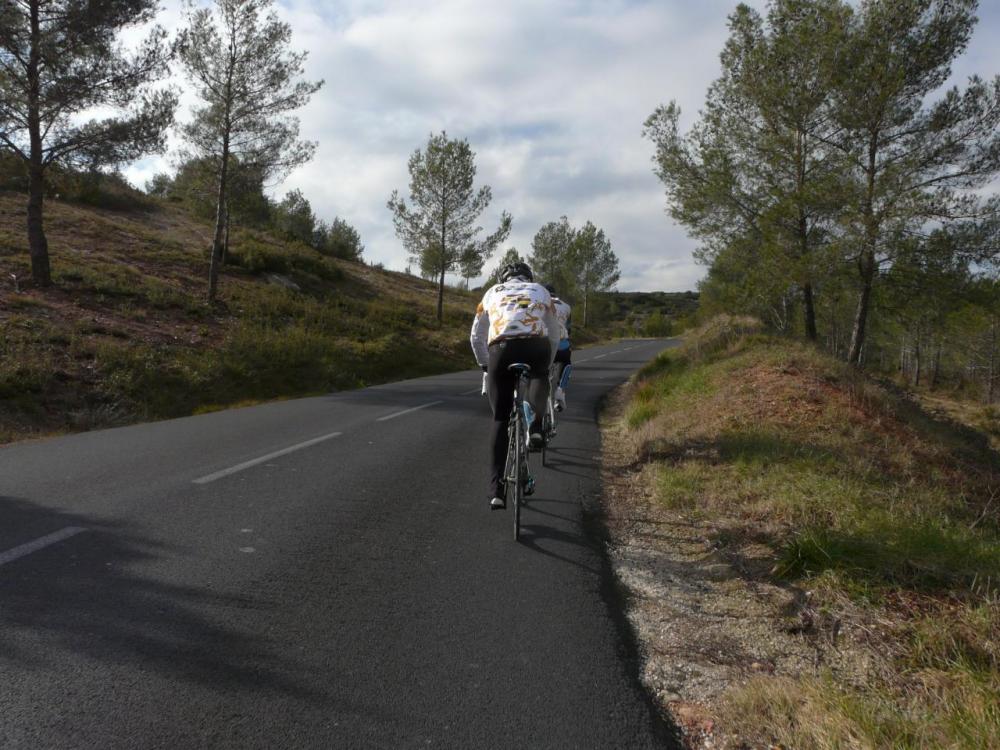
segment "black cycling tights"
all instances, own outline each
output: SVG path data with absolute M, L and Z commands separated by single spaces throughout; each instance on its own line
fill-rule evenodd
M 540 431 L 542 418 L 549 396 L 548 372 L 551 359 L 551 348 L 548 338 L 537 337 L 505 340 L 489 346 L 488 381 L 488 394 L 493 416 L 490 439 L 492 452 L 491 497 L 502 496 L 502 478 L 507 458 L 508 438 L 508 422 L 513 404 L 513 392 L 517 377 L 507 369 L 511 364 L 522 363 L 531 366 L 531 382 L 529 388 L 528 399 L 536 416 L 531 432 Z

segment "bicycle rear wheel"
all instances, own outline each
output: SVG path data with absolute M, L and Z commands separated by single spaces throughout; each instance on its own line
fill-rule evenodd
M 514 512 L 514 538 L 518 541 L 520 533 L 520 514 L 524 493 L 524 478 L 527 472 L 525 451 L 526 447 L 524 429 L 524 421 L 519 413 L 515 423 L 515 433 L 514 448 L 515 454 L 514 467 L 516 480 L 514 484 L 513 508 Z
M 542 430 L 541 463 L 543 467 L 547 467 L 547 447 L 550 437 L 552 426 L 552 421 L 551 417 L 548 413 L 543 419 Z

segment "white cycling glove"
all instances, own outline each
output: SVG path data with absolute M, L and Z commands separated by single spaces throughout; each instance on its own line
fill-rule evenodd
M 483 374 L 482 384 L 481 395 L 485 396 L 488 392 L 488 373 L 484 371 Z

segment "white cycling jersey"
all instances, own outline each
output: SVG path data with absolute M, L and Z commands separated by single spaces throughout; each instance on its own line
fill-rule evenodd
M 553 302 L 555 306 L 556 313 L 560 326 L 560 340 L 568 340 L 570 337 L 570 326 L 571 306 L 557 297 L 553 297 Z
M 550 294 L 542 285 L 516 278 L 496 285 L 489 289 L 478 306 L 471 330 L 470 341 L 479 366 L 485 366 L 489 361 L 488 346 L 498 341 L 515 338 L 546 337 L 550 340 L 553 358 L 558 346 L 561 326 Z

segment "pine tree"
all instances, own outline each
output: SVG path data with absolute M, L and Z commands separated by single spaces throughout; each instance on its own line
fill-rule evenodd
M 845 222 L 849 228 L 846 243 L 852 250 L 848 258 L 857 271 L 859 289 L 848 360 L 858 364 L 865 342 L 873 292 L 881 270 L 892 263 L 907 237 L 921 234 L 929 222 L 961 222 L 997 214 L 997 198 L 981 198 L 971 191 L 988 183 L 1000 170 L 1000 75 L 988 83 L 973 76 L 964 91 L 953 87 L 929 107 L 924 100 L 948 80 L 953 60 L 966 48 L 976 21 L 976 0 L 866 0 L 857 12 L 841 61 L 836 114 L 841 133 L 832 143 L 850 160 L 854 191 L 846 205 Z
M 215 0 L 214 9 L 190 7 L 181 58 L 189 80 L 195 85 L 202 104 L 194 112 L 194 119 L 184 129 L 189 155 L 211 160 L 216 177 L 215 223 L 209 272 L 208 298 L 211 303 L 216 299 L 228 214 L 233 159 L 265 180 L 277 179 L 312 158 L 316 144 L 299 140 L 299 121 L 288 113 L 305 105 L 323 83 L 300 80 L 306 53 L 290 51 L 291 28 L 276 17 L 271 0 Z
M 594 294 L 612 289 L 620 279 L 619 261 L 603 231 L 588 221 L 574 238 L 571 255 L 571 266 L 575 273 L 576 284 L 583 307 L 582 326 L 587 327 L 589 320 L 589 307 Z
M 492 195 L 489 185 L 474 190 L 476 170 L 474 153 L 466 140 L 451 139 L 443 132 L 430 137 L 424 150 L 416 149 L 409 160 L 410 186 L 410 205 L 394 190 L 387 204 L 392 214 L 396 233 L 419 267 L 423 277 L 437 279 L 439 287 L 437 313 L 439 323 L 443 321 L 443 294 L 446 274 L 461 268 L 479 274 L 485 261 L 509 234 L 512 220 L 509 214 L 503 211 L 499 228 L 483 240 L 476 239 L 483 229 L 476 223 L 491 201 Z
M 532 241 L 532 253 L 528 261 L 533 270 L 536 280 L 554 285 L 560 297 L 571 303 L 576 302 L 577 292 L 577 280 L 573 264 L 573 251 L 577 232 L 569 223 L 567 217 L 563 216 L 559 221 L 548 222 L 539 229 Z
M 806 336 L 817 339 L 814 285 L 832 266 L 831 238 L 841 191 L 840 161 L 828 143 L 838 127 L 833 117 L 832 93 L 837 69 L 837 51 L 842 43 L 850 10 L 842 0 L 773 0 L 765 17 L 743 4 L 729 17 L 730 35 L 721 56 L 723 75 L 711 86 L 702 118 L 686 137 L 679 134 L 680 109 L 674 104 L 659 108 L 646 122 L 645 135 L 656 144 L 656 172 L 667 187 L 671 215 L 704 241 L 699 258 L 710 264 L 721 251 L 731 254 L 739 247 L 751 248 L 775 263 L 786 287 L 800 292 Z
M 44 287 L 52 283 L 47 239 L 44 230 L 43 203 L 47 169 L 56 164 L 93 169 L 120 164 L 163 149 L 176 106 L 176 94 L 168 89 L 154 90 L 152 84 L 165 75 L 171 51 L 162 28 L 155 27 L 133 55 L 126 54 L 117 42 L 120 32 L 153 21 L 157 10 L 156 0 L 104 0 L 98 3 L 75 0 L 5 0 L 0 6 L 0 148 L 23 160 L 28 176 L 27 231 L 34 283 Z M 114 114 L 79 120 L 80 112 L 113 109 Z

